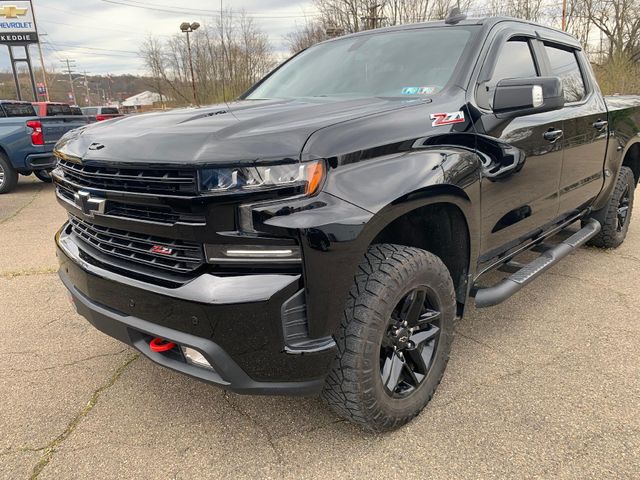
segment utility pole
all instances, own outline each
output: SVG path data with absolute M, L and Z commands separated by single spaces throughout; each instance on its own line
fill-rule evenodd
M 85 69 L 84 74 L 84 81 L 86 92 L 86 98 L 85 100 L 87 104 L 87 106 L 91 104 L 90 97 L 90 91 L 88 82 L 87 77 L 87 73 Z
M 76 65 L 71 65 L 76 61 L 68 59 L 63 60 L 62 63 L 66 65 L 66 69 L 63 73 L 67 73 L 73 99 L 73 104 L 77 106 L 77 101 L 76 97 L 75 90 L 73 83 L 72 70 L 70 69 Z
M 374 3 L 368 7 L 369 15 L 361 18 L 361 19 L 365 24 L 367 30 L 374 29 L 378 28 L 380 20 L 381 22 L 386 17 L 378 16 L 378 9 L 382 5 Z
M 40 35 L 38 31 L 36 18 L 34 6 L 32 0 L 30 0 L 30 4 L 32 15 L 33 15 L 35 31 L 38 38 L 37 46 L 38 46 L 40 60 L 41 64 L 43 80 L 43 84 L 45 88 L 45 98 L 48 103 L 50 101 L 48 84 L 44 59 L 42 47 L 40 40 Z M 37 101 L 37 94 L 36 99 Z
M 566 31 L 566 16 L 567 4 L 567 0 L 563 0 L 562 3 L 562 30 L 565 31 Z

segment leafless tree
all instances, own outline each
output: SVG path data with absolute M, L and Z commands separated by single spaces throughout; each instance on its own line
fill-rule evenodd
M 606 36 L 608 47 L 608 56 L 613 57 L 617 55 L 627 56 L 635 61 L 640 61 L 640 1 L 636 0 L 583 0 L 589 21 Z
M 249 17 L 243 14 L 233 14 L 230 10 L 225 12 L 212 24 L 203 26 L 191 34 L 194 77 L 200 103 L 212 103 L 236 98 L 272 68 L 274 64 L 271 46 L 265 33 L 260 30 Z M 149 72 L 156 81 L 156 89 L 163 92 L 178 105 L 190 103 L 190 73 L 188 52 L 185 34 L 177 34 L 163 42 L 151 36 L 143 43 L 140 53 Z
M 326 31 L 326 27 L 319 21 L 307 21 L 303 26 L 285 35 L 284 40 L 291 54 L 297 53 L 307 48 L 328 38 Z

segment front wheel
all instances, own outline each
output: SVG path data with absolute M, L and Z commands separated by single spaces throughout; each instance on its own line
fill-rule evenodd
M 51 183 L 52 181 L 51 171 L 49 170 L 37 170 L 33 172 L 36 177 L 43 182 L 47 183 Z
M 448 359 L 453 338 L 456 309 L 455 291 L 448 269 L 438 257 L 421 249 L 389 244 L 381 244 L 370 247 L 355 277 L 336 340 L 338 351 L 321 396 L 340 415 L 372 431 L 385 431 L 400 427 L 418 415 L 431 398 L 442 378 Z

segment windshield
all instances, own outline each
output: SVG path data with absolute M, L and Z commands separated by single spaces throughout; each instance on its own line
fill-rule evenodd
M 443 89 L 449 81 L 465 47 L 469 42 L 473 27 L 431 27 L 358 36 L 317 45 L 303 52 L 282 66 L 247 96 L 247 99 L 293 98 L 319 96 L 338 96 L 351 97 L 374 96 L 392 97 L 433 95 Z

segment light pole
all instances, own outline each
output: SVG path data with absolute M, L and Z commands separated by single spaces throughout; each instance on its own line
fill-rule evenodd
M 191 23 L 183 22 L 180 26 L 180 30 L 186 34 L 187 38 L 188 54 L 190 67 L 193 98 L 194 104 L 197 105 L 199 104 L 197 98 L 193 66 L 190 39 L 189 33 L 190 33 L 196 30 L 200 27 L 200 24 L 196 22 Z

